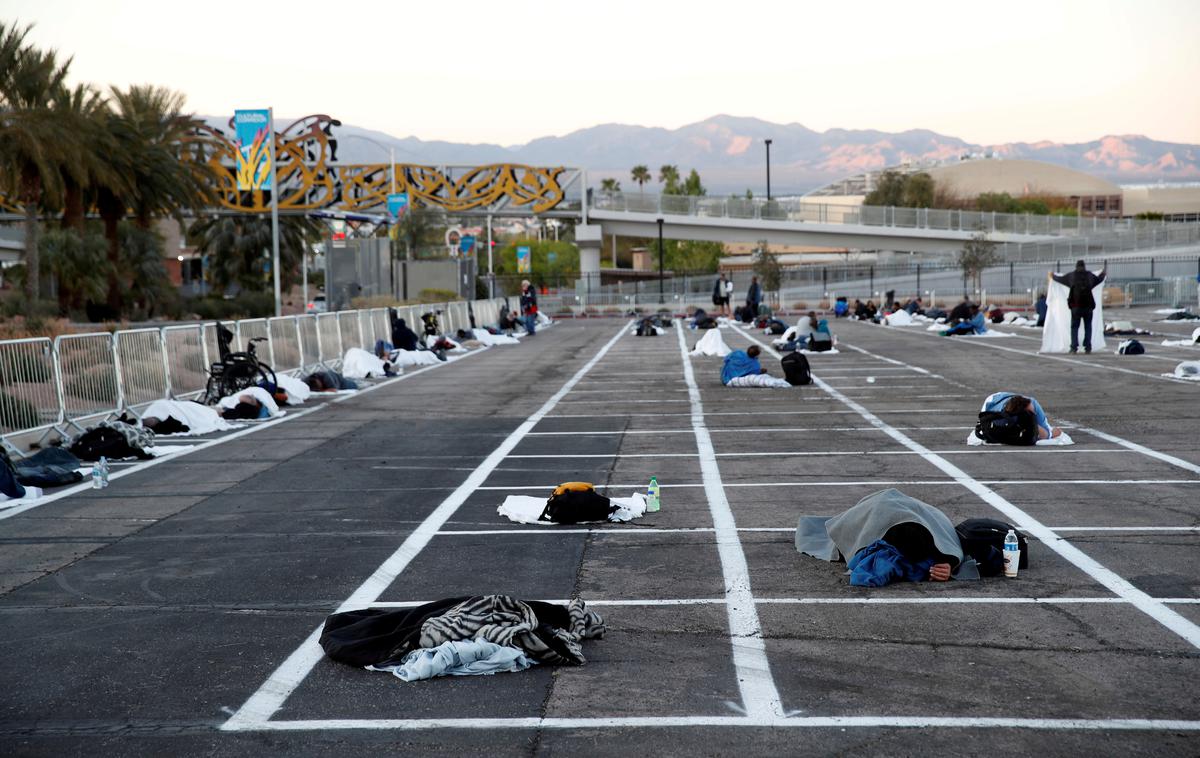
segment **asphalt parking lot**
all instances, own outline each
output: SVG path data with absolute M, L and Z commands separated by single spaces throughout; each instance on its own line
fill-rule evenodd
M 348 750 L 500 755 L 613 754 L 693 755 L 989 753 L 1196 755 L 1200 744 L 1200 566 L 1200 384 L 1164 377 L 1181 359 L 1200 359 L 1200 347 L 1167 348 L 1147 339 L 1148 355 L 1038 355 L 1038 333 L 1009 327 L 1003 339 L 945 339 L 924 330 L 838 322 L 839 353 L 811 357 L 816 384 L 784 390 L 723 388 L 719 359 L 686 355 L 701 333 L 677 327 L 654 339 L 634 337 L 626 320 L 560 322 L 519 345 L 495 347 L 123 475 L 106 490 L 81 492 L 0 520 L 2 562 L 0 747 L 6 755 L 343 754 Z M 535 599 L 582 597 L 608 622 L 607 637 L 585 643 L 586 666 L 409 683 L 324 660 L 315 638 L 324 617 L 338 608 L 411 605 L 456 595 L 492 593 Z M 796 553 L 792 538 L 801 515 L 832 515 L 889 486 L 941 508 L 955 522 L 975 515 L 1001 518 L 1019 526 L 1030 539 L 1030 567 L 1017 578 L 851 588 L 843 567 Z M 620 496 L 643 488 L 652 474 L 663 484 L 663 510 L 629 524 L 555 528 L 510 523 L 495 512 L 506 494 L 547 494 L 557 482 L 586 479 Z M 1077 444 L 1060 448 L 977 448 L 964 444 L 983 397 L 1000 389 L 1034 395 Z M 1146 310 L 1133 312 L 1138 326 L 1185 337 L 1195 324 L 1161 324 Z M 769 339 L 751 330 L 721 329 L 731 348 Z

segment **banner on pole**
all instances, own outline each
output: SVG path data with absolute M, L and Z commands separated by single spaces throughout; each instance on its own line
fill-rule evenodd
M 474 247 L 476 239 L 473 235 L 465 234 L 460 238 L 459 245 L 459 249 L 461 253 L 465 255 L 471 253 Z
M 517 269 L 518 273 L 531 273 L 531 254 L 529 246 L 519 246 L 516 248 L 517 264 Z
M 234 123 L 238 149 L 236 171 L 238 190 L 273 190 L 273 173 L 270 156 L 271 146 L 268 140 L 273 138 L 270 111 L 266 109 L 235 110 Z
M 407 210 L 409 202 L 409 198 L 407 192 L 402 192 L 387 195 L 387 210 L 393 222 L 399 220 Z

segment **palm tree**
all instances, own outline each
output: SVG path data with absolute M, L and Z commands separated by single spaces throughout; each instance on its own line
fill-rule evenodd
M 660 167 L 659 177 L 659 181 L 664 184 L 664 194 L 677 194 L 679 179 L 679 171 L 677 166 L 667 164 Z
M 73 163 L 75 155 L 73 136 L 53 111 L 54 97 L 61 92 L 70 61 L 60 62 L 55 51 L 40 51 L 24 43 L 30 27 L 16 28 L 0 24 L 0 170 L 0 176 L 6 185 L 2 189 L 21 202 L 25 215 L 24 255 L 26 268 L 25 287 L 28 308 L 32 309 L 40 294 L 40 274 L 38 213 L 44 201 L 57 199 L 61 185 L 59 167 Z
M 640 193 L 644 184 L 652 180 L 652 176 L 646 165 L 636 165 L 631 172 L 631 177 L 639 186 L 639 191 Z
M 211 256 L 214 284 L 220 292 L 233 283 L 246 290 L 262 290 L 265 286 L 264 267 L 264 251 L 271 250 L 272 234 L 269 214 L 240 214 L 235 216 L 218 216 L 201 219 L 194 223 L 189 231 L 189 236 L 196 240 L 198 249 Z M 281 285 L 286 288 L 291 286 L 307 246 L 323 237 L 323 228 L 319 222 L 304 216 L 282 215 L 279 219 L 280 261 Z
M 605 192 L 620 192 L 620 184 L 615 178 L 604 178 L 601 182 L 601 190 Z
M 116 153 L 118 146 L 115 139 L 106 127 L 109 116 L 108 106 L 105 97 L 86 83 L 71 89 L 64 89 L 55 99 L 55 112 L 74 136 L 78 149 L 71 164 L 59 167 L 63 191 L 63 210 L 62 227 L 74 229 L 81 236 L 84 232 L 84 223 L 89 191 L 100 185 L 125 187 L 125 178 L 120 171 Z
M 202 123 L 192 115 L 183 113 L 184 96 L 166 88 L 149 85 L 133 85 L 128 90 L 110 89 L 114 108 L 106 121 L 106 129 L 115 143 L 109 162 L 113 171 L 106 181 L 98 182 L 96 204 L 105 226 L 105 235 L 109 242 L 109 258 L 117 268 L 120 262 L 119 222 L 131 211 L 134 225 L 148 231 L 154 218 L 173 216 L 182 223 L 183 210 L 201 211 L 214 201 L 212 188 L 216 186 L 212 169 L 207 163 L 188 159 L 197 148 L 195 130 Z M 121 284 L 115 275 L 109 286 L 109 306 L 120 307 Z

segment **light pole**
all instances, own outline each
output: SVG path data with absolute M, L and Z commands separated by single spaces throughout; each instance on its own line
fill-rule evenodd
M 665 304 L 664 287 L 664 254 L 663 229 L 664 219 L 659 218 L 656 220 L 658 231 L 658 251 L 660 304 Z
M 770 164 L 770 149 L 773 139 L 765 139 L 766 157 L 766 193 L 767 201 L 771 202 Z

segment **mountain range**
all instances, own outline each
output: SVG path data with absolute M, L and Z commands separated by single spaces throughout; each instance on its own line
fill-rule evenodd
M 396 150 L 396 161 L 439 165 L 502 162 L 585 167 L 592 186 L 605 177 L 616 178 L 626 190 L 637 188 L 628 175 L 635 164 L 647 164 L 657 181 L 658 167 L 673 163 L 685 174 L 694 167 L 711 193 L 740 192 L 750 188 L 760 195 L 764 181 L 764 139 L 771 138 L 772 193 L 778 195 L 806 191 L 852 174 L 909 161 L 954 159 L 964 155 L 992 153 L 999 157 L 1037 160 L 1065 166 L 1122 183 L 1171 182 L 1200 180 L 1200 145 L 1166 142 L 1139 135 L 1108 135 L 1083 143 L 1028 142 L 982 145 L 923 129 L 896 132 L 838 129 L 815 131 L 798 123 L 778 124 L 753 118 L 720 115 L 674 129 L 610 123 L 573 131 L 565 135 L 542 137 L 521 145 L 465 144 L 408 137 L 400 138 L 349 124 L 334 129 L 339 141 L 339 162 L 387 162 L 386 151 L 368 139 Z M 228 121 L 224 118 L 205 118 L 212 123 Z

